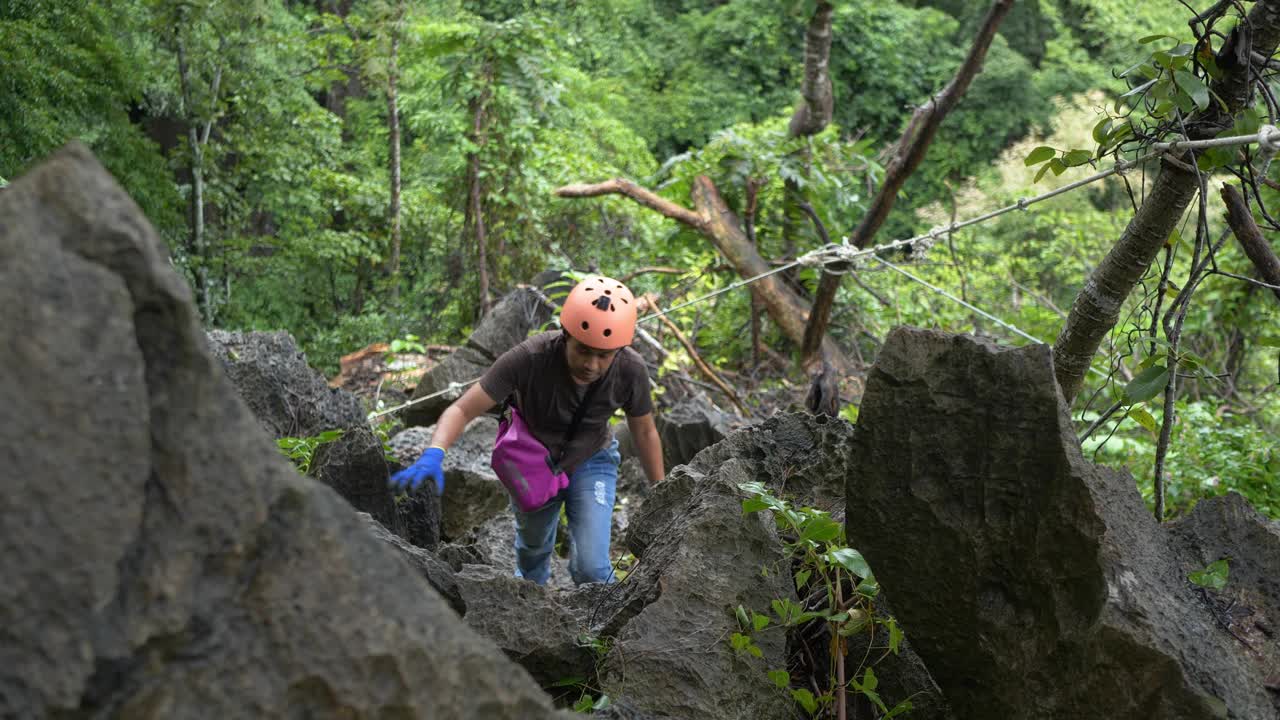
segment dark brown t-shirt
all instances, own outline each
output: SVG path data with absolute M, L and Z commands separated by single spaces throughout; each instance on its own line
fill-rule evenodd
M 478 382 L 490 397 L 500 402 L 511 395 L 534 436 L 554 454 L 559 452 L 575 412 L 588 386 L 576 383 L 570 375 L 565 353 L 565 340 L 562 331 L 557 330 L 532 336 L 499 357 Z M 570 473 L 582 462 L 611 442 L 610 418 L 619 407 L 629 416 L 644 416 L 653 411 L 648 374 L 641 356 L 629 346 L 618 351 L 607 373 L 602 377 L 575 435 L 563 456 L 561 466 Z

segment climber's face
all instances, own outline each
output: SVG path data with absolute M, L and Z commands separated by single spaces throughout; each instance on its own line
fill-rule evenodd
M 572 379 L 579 384 L 588 384 L 602 377 L 610 366 L 617 354 L 618 349 L 606 350 L 589 347 L 566 333 L 566 359 Z

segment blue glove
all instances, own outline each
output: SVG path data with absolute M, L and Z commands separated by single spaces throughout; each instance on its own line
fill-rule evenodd
M 411 466 L 393 475 L 390 480 L 395 487 L 409 490 L 413 490 L 429 478 L 434 479 L 438 495 L 442 495 L 444 484 L 444 476 L 442 464 L 445 453 L 444 449 L 433 446 L 426 450 L 418 460 Z

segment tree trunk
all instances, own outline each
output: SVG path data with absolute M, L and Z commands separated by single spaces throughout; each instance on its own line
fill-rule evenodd
M 806 31 L 805 68 L 801 86 L 801 98 L 790 120 L 788 131 L 792 138 L 810 137 L 819 133 L 829 124 L 833 113 L 834 99 L 829 63 L 832 34 L 831 30 L 833 7 L 830 2 L 820 1 L 816 5 Z M 807 221 L 799 206 L 809 199 L 797 180 L 788 177 L 785 181 L 784 204 L 784 234 L 786 246 L 786 257 L 793 258 L 797 251 L 795 238 Z M 803 164 L 805 178 L 810 174 L 811 158 L 807 146 L 798 151 L 797 159 Z M 814 360 L 813 356 L 820 344 L 814 338 L 808 352 L 802 352 L 801 364 L 808 367 Z
M 388 79 L 389 166 L 390 184 L 390 254 L 388 266 L 391 284 L 390 296 L 393 303 L 398 302 L 401 246 L 401 140 L 400 123 L 398 115 L 398 93 L 397 88 L 398 72 L 399 27 L 404 15 L 404 1 L 400 0 L 392 26 L 391 33 Z
M 1082 388 L 1084 377 L 1102 340 L 1115 325 L 1122 305 L 1168 238 L 1172 229 L 1197 191 L 1198 181 L 1196 173 L 1163 161 L 1153 187 L 1116 243 L 1095 270 L 1076 299 L 1054 347 L 1055 372 L 1065 400 L 1070 404 Z M 1186 122 L 1192 140 L 1212 137 L 1232 124 L 1234 114 L 1248 104 L 1252 79 L 1251 50 L 1269 59 L 1280 42 L 1280 0 L 1258 0 L 1245 21 L 1237 24 L 1216 56 L 1216 62 L 1223 75 L 1210 86 L 1215 95 L 1227 104 L 1225 112 L 1213 101 L 1206 110 Z M 1185 152 L 1183 157 L 1194 163 L 1196 159 Z
M 749 178 L 746 183 L 746 196 L 744 226 L 745 233 L 752 248 L 759 252 L 755 231 L 755 220 L 758 208 L 758 195 L 760 184 L 753 178 Z M 762 306 L 754 291 L 751 295 L 750 307 L 751 365 L 753 372 L 757 370 L 760 363 L 761 347 L 761 314 Z
M 481 178 L 481 154 L 485 141 L 484 125 L 487 94 L 487 89 L 469 103 L 472 118 L 471 141 L 475 149 L 469 154 L 467 176 L 468 193 L 467 220 L 471 225 L 474 236 L 477 254 L 478 288 L 480 306 L 476 316 L 477 320 L 485 314 L 489 306 L 490 291 L 487 264 L 487 242 L 483 203 L 483 192 Z M 481 73 L 482 82 L 487 82 L 487 73 Z
M 204 186 L 205 152 L 215 118 L 222 74 L 221 64 L 217 65 L 210 87 L 210 101 L 213 105 L 208 116 L 202 120 L 194 102 L 192 73 L 180 27 L 174 26 L 172 38 L 177 59 L 183 104 L 184 119 L 188 128 L 188 139 L 191 158 L 192 191 L 190 207 L 192 242 L 192 253 L 196 263 L 195 281 L 197 308 L 205 326 L 211 326 L 213 322 L 213 308 L 208 270 L 208 266 L 211 261 L 206 235 L 204 212 Z M 219 50 L 225 49 L 225 42 L 221 42 Z M 183 22 L 184 15 L 179 14 L 179 23 Z
M 365 290 L 368 283 L 370 272 L 370 262 L 367 258 L 362 256 L 357 260 L 356 277 L 356 281 L 352 292 L 351 303 L 352 315 L 359 315 L 362 313 L 365 300 Z
M 805 66 L 801 89 L 802 98 L 792 116 L 789 126 L 789 136 L 800 137 L 816 135 L 828 125 L 832 117 L 834 105 L 832 83 L 829 71 L 829 61 L 832 38 L 832 4 L 825 0 L 819 0 L 809 23 L 806 35 Z
M 964 61 L 954 77 L 943 90 L 915 111 L 897 145 L 895 153 L 886 167 L 884 181 L 850 240 L 859 248 L 867 247 L 885 221 L 904 183 L 922 161 L 942 121 L 963 96 L 974 77 L 980 72 L 988 49 L 1001 22 L 1012 6 L 1014 0 L 995 0 L 989 9 Z M 812 356 L 820 338 L 824 337 L 842 275 L 822 273 L 801 351 L 803 358 Z

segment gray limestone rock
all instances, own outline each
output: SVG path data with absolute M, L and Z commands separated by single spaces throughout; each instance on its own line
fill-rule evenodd
M 525 672 L 464 624 L 429 584 L 369 532 L 347 503 L 325 484 L 299 477 L 270 441 L 208 350 L 189 290 L 171 266 L 166 249 L 134 203 L 83 146 L 74 143 L 0 193 L 0 335 L 9 339 L 6 373 L 0 379 L 7 419 L 0 426 L 0 452 L 5 457 L 0 510 L 0 716 L 81 718 L 338 717 L 526 719 L 564 717 Z
M 541 289 L 534 287 L 522 287 L 510 292 L 486 314 L 465 344 L 426 373 L 414 390 L 413 398 L 418 399 L 446 391 L 430 399 L 422 401 L 404 410 L 402 416 L 407 425 L 433 425 L 446 408 L 461 395 L 469 381 L 479 378 L 500 355 L 521 342 L 551 320 L 555 314 L 555 306 Z
M 847 532 L 891 594 L 902 625 L 960 718 L 1275 718 L 1277 697 L 1263 687 L 1278 671 L 1275 652 L 1252 652 L 1223 627 L 1206 595 L 1187 581 L 1187 573 L 1226 552 L 1240 553 L 1242 571 L 1231 591 L 1262 614 L 1276 612 L 1276 529 L 1231 500 L 1211 503 L 1182 523 L 1159 527 L 1145 508 L 1129 475 L 1085 462 L 1054 378 L 1051 349 L 1044 345 L 1005 350 L 970 337 L 899 328 L 889 336 L 870 375 L 854 440 L 848 483 Z

